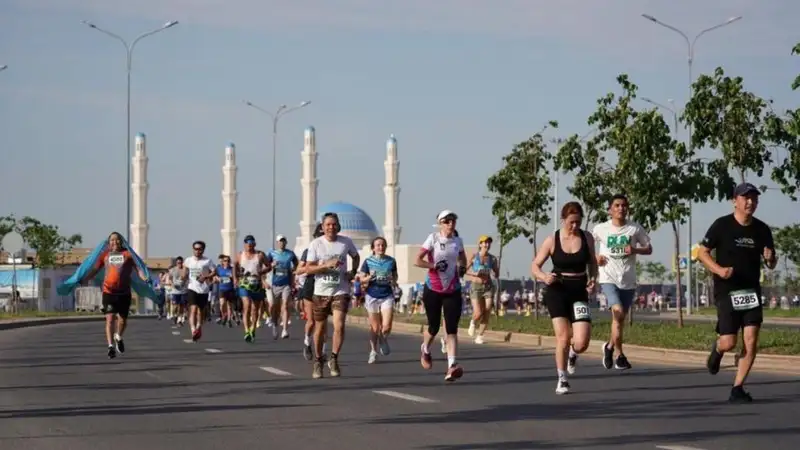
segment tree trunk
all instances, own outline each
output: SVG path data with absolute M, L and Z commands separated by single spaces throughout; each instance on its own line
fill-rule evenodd
M 678 319 L 678 327 L 683 329 L 682 293 L 681 284 L 681 272 L 679 262 L 680 240 L 679 229 L 676 223 L 672 222 L 672 227 L 674 234 L 674 248 L 676 272 L 676 304 Z

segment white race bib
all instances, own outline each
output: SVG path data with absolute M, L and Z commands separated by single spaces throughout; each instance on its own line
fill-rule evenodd
M 339 286 L 340 282 L 340 275 L 339 271 L 330 271 L 332 272 L 327 272 L 323 274 L 315 281 L 320 283 L 322 285 L 328 287 L 334 287 Z
M 735 311 L 745 311 L 757 308 L 761 305 L 760 300 L 754 290 L 738 290 L 730 293 L 731 302 Z
M 190 278 L 192 279 L 196 279 L 202 272 L 202 270 L 198 268 L 191 268 L 190 271 Z
M 248 284 L 252 287 L 254 288 L 259 286 L 260 284 L 260 279 L 258 276 L 252 275 L 248 277 Z
M 122 266 L 125 260 L 125 258 L 123 254 L 119 253 L 110 253 L 108 256 L 108 263 L 113 266 L 118 267 Z
M 231 282 L 231 278 L 229 277 L 221 277 L 220 279 L 220 283 L 223 284 L 227 284 Z
M 282 276 L 286 276 L 288 272 L 286 269 L 278 267 L 276 267 L 274 271 L 274 275 L 277 276 L 281 277 Z
M 575 302 L 573 304 L 574 320 L 577 321 L 587 320 L 591 320 L 591 314 L 589 306 L 584 302 Z

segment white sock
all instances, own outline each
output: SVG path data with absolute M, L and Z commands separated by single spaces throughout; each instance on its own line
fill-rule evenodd
M 456 362 L 456 357 L 454 356 L 448 355 L 448 367 L 449 367 L 453 366 Z
M 304 344 L 305 346 L 309 346 L 310 344 L 310 336 L 306 335 L 304 338 Z
M 425 354 L 430 354 L 430 349 L 423 343 L 421 346 L 421 351 Z
M 122 340 L 122 338 L 120 334 L 119 333 L 115 333 L 114 336 L 115 340 L 120 341 Z
M 569 351 L 569 357 L 571 358 L 577 356 L 577 354 L 574 350 L 572 346 L 570 346 Z
M 565 380 L 567 379 L 567 375 L 565 371 L 560 369 L 557 370 L 559 380 Z

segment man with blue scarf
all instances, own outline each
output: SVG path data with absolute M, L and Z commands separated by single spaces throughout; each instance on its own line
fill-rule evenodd
M 108 239 L 97 246 L 93 252 L 81 265 L 73 276 L 57 287 L 58 294 L 63 296 L 71 294 L 75 288 L 100 275 L 102 279 L 102 306 L 106 318 L 105 329 L 108 347 L 108 357 L 113 358 L 125 352 L 123 337 L 132 302 L 132 291 L 136 291 L 140 298 L 149 298 L 158 304 L 159 298 L 151 284 L 149 271 L 143 261 L 127 244 L 121 234 L 113 231 Z

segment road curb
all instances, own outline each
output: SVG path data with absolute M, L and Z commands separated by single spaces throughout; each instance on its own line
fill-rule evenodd
M 659 348 L 625 344 L 624 348 L 626 356 L 630 358 L 653 364 L 675 366 L 700 367 L 705 368 L 708 353 L 699 351 Z M 547 336 L 501 331 L 493 331 L 487 330 L 484 335 L 485 343 L 499 345 L 508 345 L 525 348 L 554 349 L 556 344 L 554 336 Z M 759 372 L 800 375 L 800 356 L 759 354 L 753 368 L 753 372 Z M 422 334 L 425 325 L 394 321 L 392 331 L 403 334 Z M 592 340 L 588 349 L 584 354 L 598 357 L 602 357 L 604 341 Z M 347 323 L 363 327 L 369 327 L 367 318 L 362 316 L 347 316 Z M 734 366 L 734 353 L 726 353 L 723 359 L 722 366 L 731 370 Z M 460 332 L 466 333 L 467 329 L 461 327 Z
M 11 319 L 7 319 L 4 321 L 0 321 L 0 330 L 6 330 L 24 328 L 38 326 L 71 323 L 79 323 L 95 321 L 102 321 L 105 319 L 103 315 L 88 315 L 84 316 L 45 317 Z M 131 315 L 128 319 L 133 319 L 152 318 L 157 316 L 141 315 Z

